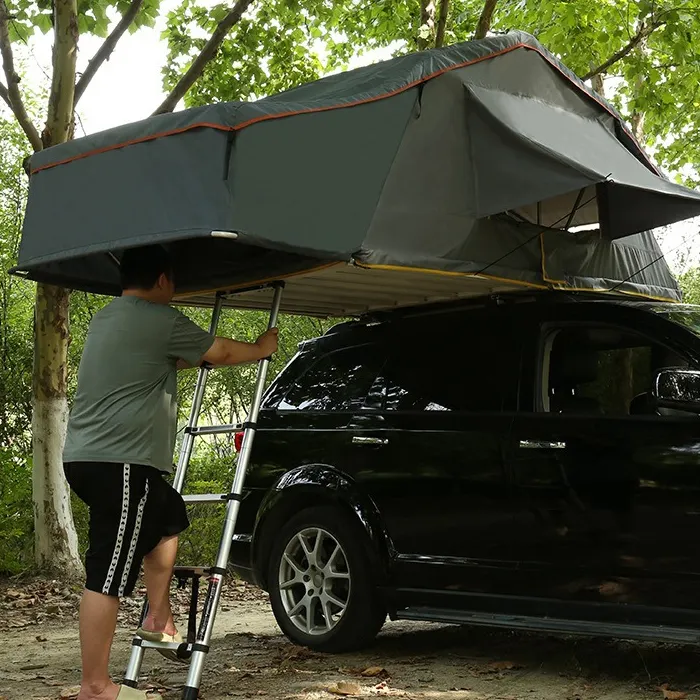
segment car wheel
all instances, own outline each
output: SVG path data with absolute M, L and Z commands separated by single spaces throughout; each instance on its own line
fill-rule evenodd
M 385 621 L 386 611 L 378 591 L 368 552 L 369 542 L 357 523 L 348 514 L 330 507 L 314 507 L 303 511 L 286 523 L 274 537 L 276 543 L 272 549 L 268 571 L 268 586 L 273 611 L 280 628 L 292 642 L 320 651 L 339 652 L 361 648 L 372 641 Z

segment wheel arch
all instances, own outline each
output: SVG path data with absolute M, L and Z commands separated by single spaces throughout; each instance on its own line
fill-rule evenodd
M 326 505 L 337 507 L 350 514 L 367 538 L 367 551 L 380 575 L 381 584 L 386 580 L 393 551 L 393 547 L 376 505 L 368 495 L 364 494 L 353 478 L 330 465 L 303 465 L 284 474 L 264 499 L 259 509 L 253 534 L 251 558 L 255 580 L 260 587 L 267 591 L 267 562 L 274 544 L 274 535 L 289 518 L 307 508 L 315 506 Z

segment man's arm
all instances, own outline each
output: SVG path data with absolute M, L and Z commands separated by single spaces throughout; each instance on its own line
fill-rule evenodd
M 214 366 L 227 366 L 253 362 L 269 357 L 277 351 L 278 345 L 278 330 L 273 328 L 260 336 L 254 343 L 246 343 L 222 337 L 216 337 L 211 347 L 202 357 L 202 361 Z

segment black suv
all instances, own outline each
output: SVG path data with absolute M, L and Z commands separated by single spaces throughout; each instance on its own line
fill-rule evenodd
M 387 617 L 690 643 L 700 642 L 700 373 L 700 307 L 547 293 L 397 311 L 338 325 L 321 338 L 307 342 L 266 393 L 233 548 L 232 565 L 242 575 L 268 591 L 278 623 L 292 641 L 327 652 L 344 650 L 371 642 Z

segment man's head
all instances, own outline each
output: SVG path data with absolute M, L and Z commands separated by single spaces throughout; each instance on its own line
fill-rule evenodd
M 175 291 L 174 280 L 174 270 L 172 257 L 166 249 L 158 245 L 152 245 L 127 250 L 123 254 L 120 265 L 121 286 L 124 294 L 138 296 L 154 302 L 168 304 L 172 299 Z

